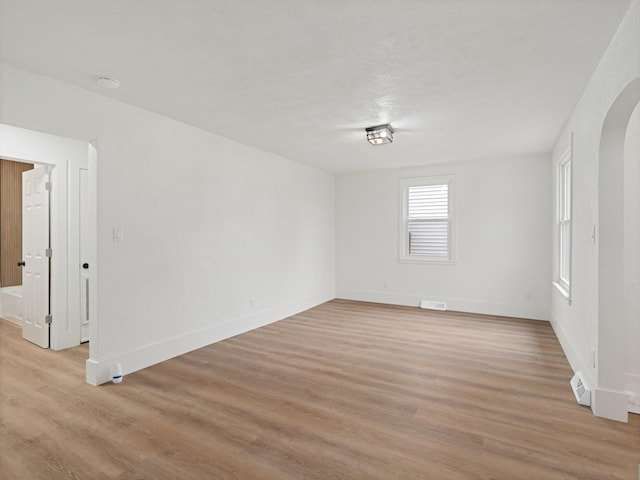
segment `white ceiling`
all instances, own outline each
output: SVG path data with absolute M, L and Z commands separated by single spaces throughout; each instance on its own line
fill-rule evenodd
M 295 160 L 336 172 L 395 167 L 500 156 L 549 152 L 632 0 L 398 0 L 385 2 L 369 0 L 0 0 L 0 58 L 4 61 L 38 72 Z M 364 128 L 389 121 L 397 132 L 393 145 L 371 146 L 366 142 Z M 115 76 L 122 83 L 119 90 L 104 90 L 94 84 L 97 75 Z

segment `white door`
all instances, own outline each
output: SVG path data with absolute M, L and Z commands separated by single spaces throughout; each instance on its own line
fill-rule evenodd
M 49 191 L 47 187 L 49 180 L 49 167 L 37 166 L 33 169 L 23 173 L 23 216 L 22 220 L 23 234 L 23 338 L 44 348 L 49 348 L 49 325 L 46 320 L 49 313 L 49 277 L 50 257 L 46 255 L 49 248 Z
M 90 254 L 89 235 L 89 211 L 88 207 L 89 203 L 88 190 L 88 169 L 84 168 L 79 168 L 79 239 L 80 263 L 79 267 L 80 283 L 80 303 L 81 335 L 80 342 L 84 342 L 89 341 L 90 334 L 89 329 L 89 304 L 90 286 L 89 271 L 90 265 L 88 262 Z

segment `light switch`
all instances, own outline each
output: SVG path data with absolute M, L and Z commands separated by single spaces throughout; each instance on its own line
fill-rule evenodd
M 124 236 L 123 229 L 120 227 L 114 227 L 113 230 L 113 242 L 116 243 L 120 243 L 124 242 Z

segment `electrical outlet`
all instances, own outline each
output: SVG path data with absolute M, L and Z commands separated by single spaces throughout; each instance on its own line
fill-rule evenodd
M 256 300 L 255 297 L 250 297 L 249 301 L 250 307 L 251 309 L 255 308 L 255 304 Z
M 390 284 L 389 280 L 385 280 L 384 279 L 383 284 L 384 289 L 388 289 L 390 288 Z

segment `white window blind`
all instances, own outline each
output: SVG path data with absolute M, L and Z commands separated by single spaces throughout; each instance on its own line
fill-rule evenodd
M 455 250 L 455 222 L 454 187 L 455 175 L 438 175 L 400 179 L 400 200 L 399 263 L 430 263 L 452 265 L 457 264 Z
M 408 198 L 407 227 L 409 239 L 408 251 L 409 255 L 449 258 L 449 184 L 437 184 L 435 185 L 417 185 L 408 187 Z

